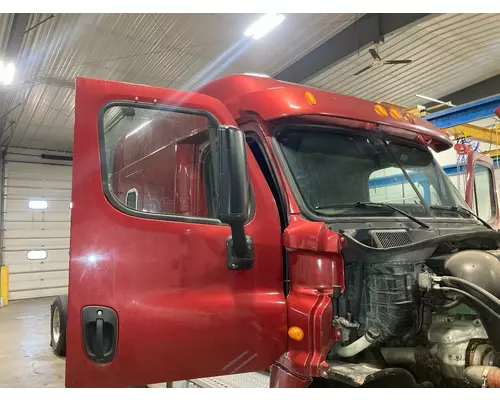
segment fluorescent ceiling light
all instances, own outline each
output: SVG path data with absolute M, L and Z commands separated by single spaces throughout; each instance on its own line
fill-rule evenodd
M 29 201 L 28 205 L 30 209 L 41 210 L 47 209 L 48 204 L 47 201 L 39 200 L 32 200 L 30 201 Z
M 257 73 L 244 73 L 244 75 L 253 76 L 257 77 L 270 78 L 270 76 L 265 74 Z
M 0 83 L 2 83 L 5 85 L 9 85 L 13 82 L 15 73 L 15 66 L 12 62 L 8 63 L 4 63 L 3 61 L 0 61 Z
M 244 32 L 245 36 L 252 38 L 256 40 L 260 39 L 284 21 L 285 16 L 281 14 L 266 14 L 255 22 Z

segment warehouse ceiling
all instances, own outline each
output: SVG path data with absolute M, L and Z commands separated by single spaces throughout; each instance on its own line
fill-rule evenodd
M 10 92 L 7 106 L 0 110 L 1 115 L 20 104 L 3 123 L 6 128 L 12 120 L 16 122 L 2 137 L 2 145 L 6 139 L 14 147 L 71 151 L 74 108 L 74 91 L 73 84 L 75 76 L 83 76 L 183 89 L 192 88 L 205 81 L 236 72 L 252 72 L 273 75 L 354 21 L 356 14 L 289 14 L 284 22 L 263 38 L 248 45 L 243 42 L 243 31 L 261 15 L 254 14 L 57 14 L 26 34 L 23 40 L 18 61 L 18 82 Z M 0 50 L 6 46 L 8 31 L 5 27 L 12 23 L 12 14 L 0 14 Z M 33 14 L 27 26 L 33 26 L 48 18 L 50 14 Z
M 32 14 L 23 29 L 18 45 L 16 82 L 7 90 L 0 92 L 0 145 L 45 150 L 72 151 L 74 107 L 74 77 L 84 76 L 190 90 L 203 82 L 231 73 L 252 72 L 274 76 L 308 59 L 309 53 L 350 28 L 359 42 L 358 50 L 303 81 L 313 86 L 374 100 L 384 100 L 411 106 L 419 102 L 416 93 L 438 98 L 490 77 L 498 72 L 498 61 L 500 54 L 500 16 L 484 14 L 454 15 L 434 15 L 385 35 L 385 41 L 377 47 L 382 58 L 411 58 L 413 62 L 407 65 L 382 66 L 355 77 L 354 72 L 371 63 L 371 57 L 361 40 L 364 34 L 356 24 L 365 16 L 358 14 L 288 14 L 280 26 L 263 38 L 250 44 L 243 41 L 243 32 L 260 14 L 54 14 Z M 12 47 L 13 14 L 0 14 L 0 55 Z
M 366 46 L 355 53 L 327 69 L 302 82 L 320 88 L 375 101 L 386 101 L 410 107 L 428 102 L 418 98 L 416 94 L 424 95 L 438 100 L 449 94 L 470 86 L 499 74 L 500 46 L 500 14 L 443 14 L 426 19 L 406 29 L 405 28 L 386 36 L 384 42 L 377 45 Z M 377 68 L 373 68 L 357 76 L 353 74 L 371 64 L 373 60 L 367 49 L 377 48 L 381 59 L 411 59 L 412 63 L 404 65 L 383 65 Z

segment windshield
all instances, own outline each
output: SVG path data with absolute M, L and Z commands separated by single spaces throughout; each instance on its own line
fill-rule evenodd
M 452 206 L 468 207 L 428 149 L 339 131 L 331 130 L 326 131 L 313 128 L 295 128 L 279 133 L 278 142 L 303 200 L 308 208 L 316 214 L 335 216 L 346 214 L 371 214 L 380 215 L 388 213 L 392 215 L 394 211 L 387 208 L 352 207 L 358 202 L 381 202 L 393 205 L 414 216 L 459 217 L 468 218 L 454 211 L 443 209 L 435 209 L 431 206 L 453 207 Z

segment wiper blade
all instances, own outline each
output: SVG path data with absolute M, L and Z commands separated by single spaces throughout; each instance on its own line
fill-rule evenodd
M 422 221 L 408 213 L 396 207 L 386 203 L 380 202 L 358 202 L 357 204 L 356 202 L 356 207 L 383 207 L 391 209 L 405 216 L 415 222 L 421 226 L 426 229 L 430 229 L 429 225 L 426 224 Z
M 455 205 L 451 206 L 435 205 L 431 205 L 430 208 L 433 209 L 439 210 L 454 211 L 460 214 L 466 214 L 466 215 L 475 217 L 478 220 L 486 227 L 492 230 L 494 229 L 485 221 L 476 214 L 464 207 Z
M 345 207 L 349 207 L 360 208 L 364 207 L 379 208 L 385 208 L 393 210 L 405 216 L 421 226 L 426 229 L 430 229 L 430 227 L 422 221 L 408 213 L 396 207 L 386 203 L 380 202 L 358 202 L 351 204 L 339 204 L 327 206 L 319 206 L 315 207 L 316 210 L 327 209 L 325 208 Z

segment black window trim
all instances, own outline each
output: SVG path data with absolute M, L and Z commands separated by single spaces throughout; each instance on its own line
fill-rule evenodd
M 279 200 L 281 207 L 277 204 L 276 205 L 279 216 L 281 227 L 280 226 L 281 232 L 285 231 L 289 224 L 288 202 L 285 194 L 282 189 L 276 171 L 276 169 L 273 165 L 270 157 L 261 137 L 259 135 L 254 129 L 250 129 L 244 132 L 246 139 L 254 140 L 263 156 L 278 194 Z M 283 291 L 285 298 L 289 295 L 291 288 L 289 260 L 288 252 L 282 245 L 283 265 Z M 264 175 L 263 171 L 260 172 Z
M 207 117 L 210 122 L 216 130 L 221 124 L 214 115 L 206 111 L 189 109 L 181 107 L 155 104 L 123 100 L 113 100 L 102 105 L 98 114 L 98 129 L 99 149 L 101 165 L 101 175 L 102 187 L 106 200 L 114 207 L 125 214 L 145 219 L 172 221 L 210 225 L 228 226 L 217 219 L 211 218 L 188 216 L 173 214 L 163 214 L 139 211 L 131 209 L 122 203 L 110 189 L 108 178 L 108 173 L 106 151 L 104 133 L 104 116 L 106 111 L 112 107 L 132 107 L 145 109 L 175 112 L 193 115 L 199 115 Z M 253 220 L 255 207 L 252 203 L 251 212 L 245 226 Z
M 244 132 L 245 137 L 255 141 L 260 150 L 264 157 L 264 159 L 270 172 L 272 179 L 277 190 L 282 209 L 281 211 L 284 215 L 280 217 L 280 221 L 283 216 L 284 221 L 284 225 L 281 230 L 284 230 L 288 224 L 288 218 L 289 220 L 288 211 L 286 197 L 283 192 L 279 183 L 274 167 L 272 166 L 270 158 L 264 145 L 261 138 L 259 137 L 258 133 L 253 130 L 248 130 Z M 280 212 L 279 208 L 277 212 Z

